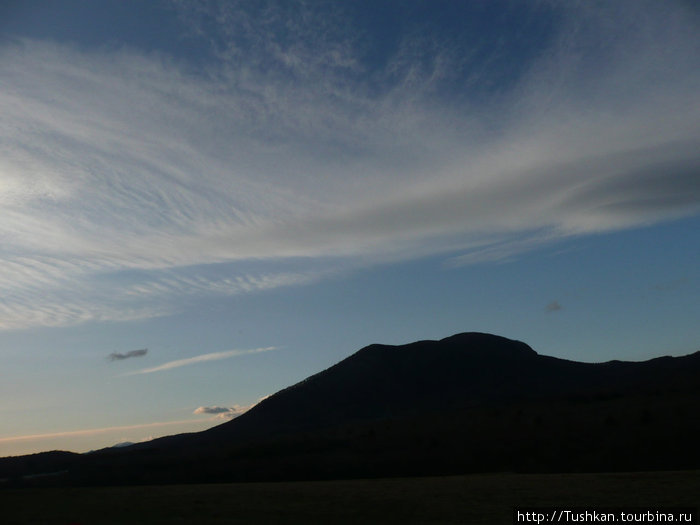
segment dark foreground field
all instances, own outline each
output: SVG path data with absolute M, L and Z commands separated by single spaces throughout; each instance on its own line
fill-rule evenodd
M 441 477 L 313 482 L 263 483 L 88 488 L 38 488 L 0 491 L 0 521 L 4 524 L 76 524 L 85 525 L 104 524 L 145 525 L 186 523 L 197 524 L 275 523 L 469 523 L 511 523 L 513 506 L 698 506 L 700 502 L 700 471 L 604 474 L 493 474 Z

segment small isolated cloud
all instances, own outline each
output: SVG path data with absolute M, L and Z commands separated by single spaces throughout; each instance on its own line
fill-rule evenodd
M 209 361 L 225 359 L 251 354 L 260 353 L 278 349 L 276 347 L 265 347 L 261 348 L 242 350 L 234 350 L 204 354 L 189 358 L 171 361 L 155 367 L 144 369 L 129 373 L 126 375 L 145 374 L 152 373 Z
M 232 419 L 242 414 L 252 407 L 243 407 L 239 405 L 235 405 L 232 407 L 228 407 L 212 406 L 208 407 L 204 406 L 198 408 L 192 413 L 197 414 L 211 414 L 215 415 L 220 419 Z
M 148 350 L 147 348 L 143 348 L 145 349 L 140 349 L 129 351 L 125 353 L 119 353 L 115 352 L 111 353 L 108 357 L 109 360 L 112 361 L 122 360 L 135 357 L 141 357 L 146 355 Z
M 545 308 L 546 313 L 550 313 L 562 310 L 562 306 L 557 300 L 550 302 Z
M 689 283 L 689 278 L 678 278 L 680 279 L 670 280 L 658 283 L 653 286 L 653 289 L 657 291 L 661 291 L 665 292 L 678 290 Z
M 243 406 L 236 404 L 230 407 L 214 406 L 202 406 L 195 409 L 193 413 L 198 415 L 203 414 L 215 415 L 219 419 L 231 419 L 239 416 L 251 409 L 261 402 L 270 397 L 272 395 L 264 395 L 255 402 L 247 406 Z
M 227 413 L 231 411 L 230 408 L 215 406 L 210 407 L 200 407 L 195 410 L 193 414 L 214 414 Z

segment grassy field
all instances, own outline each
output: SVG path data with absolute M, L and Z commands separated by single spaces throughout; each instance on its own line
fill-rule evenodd
M 357 524 L 380 523 L 461 523 L 470 524 L 511 523 L 513 506 L 700 506 L 700 471 L 676 472 L 602 474 L 491 474 L 462 476 L 314 482 L 265 483 L 87 488 L 18 489 L 0 491 L 0 522 L 4 524 L 114 525 L 280 523 L 350 523 Z

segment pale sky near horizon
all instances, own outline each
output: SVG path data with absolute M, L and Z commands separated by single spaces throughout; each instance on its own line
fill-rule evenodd
M 234 417 L 266 396 L 330 366 L 370 343 L 400 344 L 470 331 L 488 332 L 524 341 L 539 353 L 580 361 L 635 360 L 700 351 L 700 9 L 691 1 L 319 1 L 225 1 L 9 0 L 0 9 L 0 457 L 56 449 L 81 451 L 208 427 Z

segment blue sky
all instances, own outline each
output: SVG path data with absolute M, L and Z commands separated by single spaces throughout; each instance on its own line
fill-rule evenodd
M 325 368 L 371 342 L 398 344 L 468 331 L 490 332 L 528 342 L 539 353 L 583 361 L 640 360 L 662 355 L 683 355 L 700 349 L 698 320 L 700 228 L 700 14 L 692 2 L 473 2 L 172 1 L 148 2 L 6 1 L 0 9 L 0 439 L 0 456 L 58 448 L 79 451 L 212 426 L 232 417 L 276 391 Z

